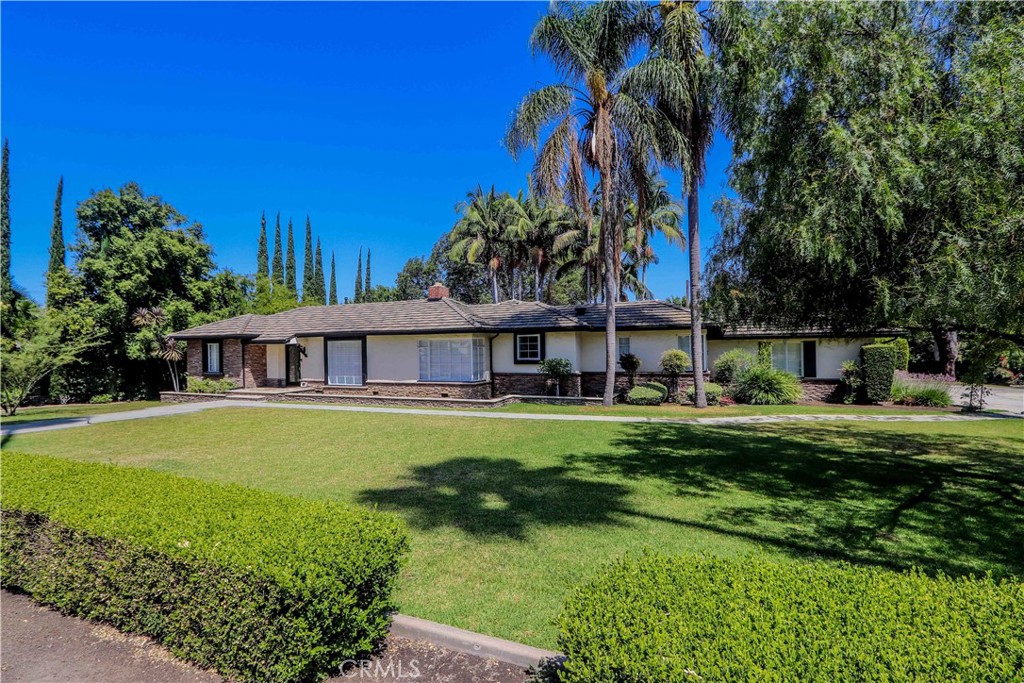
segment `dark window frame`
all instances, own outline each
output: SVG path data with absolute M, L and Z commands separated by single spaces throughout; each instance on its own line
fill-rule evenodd
M 546 359 L 546 334 L 542 331 L 526 331 L 513 333 L 513 362 L 518 365 L 523 364 L 537 364 Z M 521 358 L 519 348 L 520 350 L 519 342 L 520 338 L 525 336 L 534 336 L 538 337 L 539 345 L 539 357 L 535 359 L 525 359 Z
M 223 340 L 217 339 L 204 339 L 202 342 L 202 373 L 204 377 L 224 377 L 224 344 Z M 209 353 L 208 344 L 216 343 L 218 346 L 218 362 L 219 372 L 209 372 Z
M 367 337 L 364 335 L 346 335 L 344 336 L 327 336 L 323 337 L 323 374 L 324 387 L 345 387 L 358 388 L 367 386 L 368 375 L 367 374 Z M 328 351 L 328 341 L 360 341 L 361 345 L 361 360 L 362 382 L 360 385 L 335 384 L 329 384 Z

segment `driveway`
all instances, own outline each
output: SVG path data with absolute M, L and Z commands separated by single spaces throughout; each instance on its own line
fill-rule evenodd
M 1000 386 L 988 386 L 992 393 L 986 400 L 986 409 L 997 410 L 1020 416 L 1024 413 L 1024 388 Z M 963 403 L 960 395 L 965 389 L 963 385 L 958 385 L 953 394 L 953 401 L 958 405 Z

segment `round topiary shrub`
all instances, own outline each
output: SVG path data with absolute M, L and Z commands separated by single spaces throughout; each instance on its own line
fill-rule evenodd
M 645 406 L 659 405 L 662 403 L 664 394 L 658 390 L 645 386 L 638 385 L 629 391 L 627 395 L 627 403 L 634 405 L 647 405 Z
M 710 407 L 720 405 L 723 392 L 723 388 L 719 384 L 707 381 L 704 385 L 707 403 Z M 692 404 L 695 404 L 696 392 L 695 386 L 691 385 L 686 392 L 687 401 Z
M 667 399 L 669 391 L 665 384 L 655 381 L 648 381 L 637 384 L 637 386 L 655 390 L 655 391 L 659 392 L 661 398 L 661 402 L 663 402 Z
M 741 349 L 735 348 L 722 354 L 714 363 L 714 373 L 715 381 L 721 385 L 729 385 L 736 381 L 739 375 L 756 364 L 757 359 L 753 354 Z
M 770 367 L 758 364 L 741 374 L 738 379 L 733 394 L 736 401 L 755 405 L 779 405 L 795 403 L 803 397 L 803 391 L 799 379 L 793 374 Z

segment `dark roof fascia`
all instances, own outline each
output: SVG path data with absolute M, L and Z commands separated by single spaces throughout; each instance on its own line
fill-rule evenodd
M 193 340 L 216 340 L 229 339 L 252 340 L 260 335 L 254 334 L 249 334 L 229 333 L 225 334 L 207 333 L 172 333 L 169 338 L 182 341 Z

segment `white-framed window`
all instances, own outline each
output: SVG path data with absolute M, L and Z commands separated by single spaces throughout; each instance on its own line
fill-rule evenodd
M 691 359 L 691 363 L 687 369 L 692 371 L 693 345 L 692 335 L 679 335 L 677 338 L 677 348 L 687 353 Z M 708 370 L 708 359 L 707 340 L 706 335 L 702 335 L 702 345 L 704 364 L 704 369 Z
M 221 346 L 220 342 L 205 342 L 205 353 L 204 374 L 221 374 Z
M 422 340 L 418 341 L 419 363 L 419 381 L 476 381 L 484 379 L 485 369 L 485 346 L 484 339 L 471 339 L 441 340 Z
M 803 377 L 803 346 L 802 341 L 774 340 L 772 343 L 772 364 L 774 368 L 791 373 L 799 377 Z
M 544 359 L 544 339 L 542 333 L 518 333 L 514 335 L 515 351 L 514 359 L 516 363 L 538 363 Z
M 327 385 L 356 386 L 362 385 L 364 381 L 363 374 L 362 341 L 358 339 L 350 340 L 334 340 L 330 339 L 326 341 L 327 353 Z
M 621 366 L 619 360 L 623 355 L 627 355 L 631 353 L 630 337 L 626 336 L 617 336 L 616 339 L 617 348 L 616 359 L 616 364 Z

